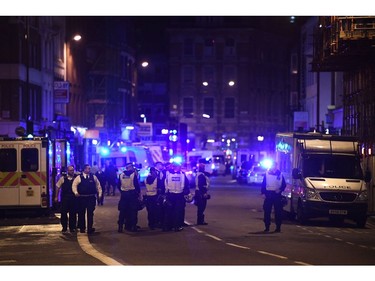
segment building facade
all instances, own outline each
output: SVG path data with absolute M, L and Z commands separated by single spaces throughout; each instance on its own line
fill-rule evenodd
M 272 150 L 275 132 L 286 130 L 289 110 L 289 73 L 287 40 L 281 36 L 243 26 L 227 27 L 225 19 L 217 16 L 213 22 L 210 17 L 205 18 L 197 17 L 195 23 L 189 27 L 173 27 L 168 30 L 169 38 L 169 74 L 170 117 L 181 123 L 186 123 L 188 138 L 192 144 L 190 148 L 206 148 L 210 145 L 219 149 L 224 148 L 242 148 L 260 150 Z M 263 142 L 259 141 L 258 136 L 263 136 Z

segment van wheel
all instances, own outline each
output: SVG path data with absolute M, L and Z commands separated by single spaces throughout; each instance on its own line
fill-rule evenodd
M 301 203 L 298 203 L 297 211 L 296 216 L 296 220 L 297 220 L 299 224 L 304 225 L 306 222 L 307 221 L 306 216 L 304 213 L 304 211 Z
M 362 216 L 364 217 L 360 217 L 356 219 L 356 224 L 358 228 L 365 228 L 367 219 L 367 216 Z

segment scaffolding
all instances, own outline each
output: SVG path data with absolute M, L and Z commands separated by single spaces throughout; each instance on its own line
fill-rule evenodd
M 361 151 L 363 158 L 363 165 L 365 169 L 371 171 L 374 179 L 375 171 L 375 159 L 374 155 L 375 143 L 375 33 L 375 17 L 367 16 L 333 16 L 329 17 L 320 17 L 318 23 L 314 31 L 314 52 L 313 57 L 312 70 L 318 72 L 343 72 L 343 122 L 342 135 L 358 136 L 361 146 Z M 373 182 L 369 189 L 369 205 L 372 212 L 375 210 L 375 186 Z

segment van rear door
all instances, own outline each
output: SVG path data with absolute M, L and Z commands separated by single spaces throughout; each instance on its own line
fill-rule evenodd
M 41 199 L 42 187 L 46 185 L 46 173 L 41 172 L 40 154 L 41 150 L 41 142 L 33 141 L 26 141 L 19 144 L 19 155 L 18 153 L 19 161 L 19 173 L 20 177 L 19 182 L 19 190 L 20 206 L 41 206 Z
M 0 207 L 5 206 L 19 206 L 19 177 L 17 161 L 18 151 L 18 145 L 12 142 L 1 141 L 0 144 Z

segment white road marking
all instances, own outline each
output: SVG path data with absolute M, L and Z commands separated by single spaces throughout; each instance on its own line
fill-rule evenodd
M 232 243 L 226 242 L 222 239 L 218 237 L 207 233 L 208 232 L 203 231 L 197 227 L 192 227 L 192 229 L 193 229 L 197 232 L 218 241 L 223 242 L 227 245 L 230 246 L 246 250 L 252 250 L 251 248 L 244 246 Z M 263 251 L 255 251 L 261 254 L 272 256 L 277 258 L 289 260 L 289 258 L 284 256 L 279 255 Z M 309 264 L 304 262 L 298 261 L 293 261 L 291 260 L 293 263 L 303 265 L 311 265 Z
M 262 254 L 271 256 L 276 257 L 282 259 L 288 259 L 287 257 L 271 253 L 264 251 L 257 251 L 257 252 Z
M 77 239 L 80 246 L 83 251 L 107 265 L 125 265 L 121 263 L 112 258 L 109 257 L 101 253 L 94 248 L 89 241 L 87 234 L 85 234 L 77 233 Z
M 250 250 L 250 248 L 248 247 L 235 244 L 231 243 L 226 243 L 227 245 L 239 248 L 244 249 Z

